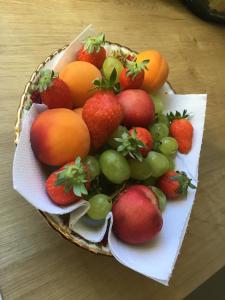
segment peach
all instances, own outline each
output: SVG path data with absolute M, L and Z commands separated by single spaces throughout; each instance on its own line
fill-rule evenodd
M 78 156 L 84 158 L 89 153 L 90 147 L 90 138 L 88 129 L 82 118 L 75 112 L 64 108 L 59 108 L 55 109 L 47 110 L 39 114 L 37 118 L 33 122 L 30 133 L 31 146 L 38 160 L 45 164 L 53 166 L 60 166 L 66 163 L 74 160 Z
M 147 65 L 147 69 L 145 70 L 144 81 L 142 87 L 144 89 L 148 92 L 153 92 L 157 91 L 160 87 L 162 87 L 165 82 L 167 79 L 169 71 L 169 67 L 167 62 L 165 58 L 163 57 L 159 51 L 151 49 L 152 50 L 147 50 L 142 52 L 137 55 L 137 62 L 140 62 L 144 60 L 149 60 L 149 62 Z
M 64 69 L 59 73 L 59 77 L 66 83 L 70 90 L 73 100 L 74 107 L 82 107 L 87 99 L 91 97 L 95 93 L 93 81 L 94 80 L 102 77 L 100 72 L 97 67 L 88 62 L 82 61 L 76 61 L 66 65 Z

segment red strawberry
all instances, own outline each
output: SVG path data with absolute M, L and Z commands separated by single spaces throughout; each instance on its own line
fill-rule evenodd
M 131 135 L 136 129 L 136 135 L 137 139 L 141 141 L 144 145 L 144 147 L 142 148 L 140 148 L 140 152 L 141 152 L 143 156 L 146 156 L 151 149 L 152 149 L 153 145 L 153 141 L 151 133 L 146 129 L 141 127 L 136 127 L 129 130 L 129 131 Z
M 96 37 L 90 37 L 85 40 L 83 46 L 78 53 L 76 59 L 79 60 L 88 62 L 94 65 L 98 68 L 100 69 L 101 68 L 106 57 L 106 51 L 103 46 L 105 42 L 105 36 L 102 32 Z
M 97 149 L 104 145 L 113 132 L 119 125 L 122 120 L 123 115 L 122 113 L 122 109 L 115 96 L 112 91 L 103 90 L 97 92 L 90 98 L 86 102 L 83 108 L 82 116 L 89 130 L 91 139 L 92 146 Z
M 184 172 L 170 171 L 166 172 L 162 177 L 161 176 L 157 182 L 157 186 L 162 190 L 168 199 L 176 199 L 181 196 L 186 196 L 188 187 L 192 188 L 196 188 L 191 182 L 191 181 Z
M 186 154 L 190 151 L 192 147 L 193 131 L 193 127 L 188 118 L 187 112 L 188 111 L 184 110 L 182 115 L 178 112 L 176 110 L 176 114 L 171 113 L 167 115 L 171 123 L 170 126 L 170 134 L 177 140 L 178 144 L 178 149 L 180 153 Z
M 120 85 L 123 90 L 128 89 L 137 89 L 141 88 L 144 78 L 144 69 L 147 69 L 146 65 L 148 64 L 149 60 L 145 60 L 140 63 L 138 63 L 134 61 L 127 60 L 126 62 L 126 66 L 123 70 L 120 75 L 119 82 L 120 80 Z
M 49 109 L 56 108 L 65 108 L 72 109 L 72 103 L 73 103 L 71 94 L 69 89 L 65 82 L 58 78 L 58 74 L 55 72 L 51 70 L 45 70 L 41 72 L 37 87 L 37 91 L 35 92 L 39 91 L 40 93 L 41 99 L 43 103 L 47 105 Z
M 131 61 L 135 61 L 136 57 L 136 55 L 132 54 L 128 54 L 128 57 L 127 55 L 126 60 Z
M 78 157 L 75 162 L 72 162 L 65 165 L 58 170 L 53 172 L 47 179 L 45 183 L 46 190 L 51 200 L 57 205 L 64 206 L 69 205 L 73 203 L 78 202 L 83 194 L 85 195 L 88 193 L 86 188 L 89 188 L 89 175 L 86 167 L 81 161 L 80 157 Z
M 31 97 L 30 97 L 33 103 L 36 103 L 41 104 L 42 102 L 40 92 L 38 90 L 34 90 L 31 95 Z
M 124 157 L 128 155 L 133 158 L 142 161 L 144 155 L 145 157 L 152 148 L 153 144 L 153 140 L 151 135 L 149 131 L 144 128 L 138 127 L 134 128 L 133 128 L 128 132 L 124 132 L 120 138 L 115 138 L 115 140 L 118 144 L 117 151 L 121 153 Z

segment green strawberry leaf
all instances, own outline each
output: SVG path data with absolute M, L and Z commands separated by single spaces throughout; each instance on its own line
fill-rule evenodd
M 134 129 L 131 134 L 126 132 L 122 134 L 121 138 L 115 138 L 115 142 L 116 140 L 119 144 L 116 150 L 124 156 L 127 156 L 128 154 L 134 159 L 138 159 L 136 160 L 142 161 L 143 157 L 140 151 L 139 150 L 147 146 L 141 141 L 137 138 L 137 134 L 136 129 Z
M 74 163 L 74 164 L 65 165 L 63 169 L 63 170 L 60 171 L 56 173 L 57 176 L 55 184 L 56 186 L 63 185 L 66 193 L 72 190 L 70 189 L 73 189 L 74 193 L 79 197 L 83 194 L 87 195 L 87 190 L 85 185 L 88 181 L 88 174 L 85 166 L 82 162 L 81 158 L 77 157 Z
M 39 90 L 39 92 L 43 92 L 48 89 L 48 88 L 52 86 L 53 82 L 53 79 L 58 77 L 59 75 L 58 73 L 52 70 L 48 69 L 40 71 L 40 74 L 37 85 L 37 90 Z
M 89 54 L 93 53 L 94 51 L 98 53 L 103 45 L 104 45 L 105 41 L 105 37 L 104 33 L 100 33 L 98 36 L 90 37 L 88 37 L 84 42 L 83 40 L 84 48 Z
M 113 68 L 112 72 L 110 76 L 109 83 L 111 86 L 114 86 L 115 82 L 116 82 L 117 74 L 116 68 Z
M 138 74 L 145 70 L 148 70 L 147 65 L 149 62 L 149 60 L 142 60 L 144 61 L 137 63 L 139 62 L 127 60 L 126 63 L 126 69 L 127 67 L 126 75 L 127 77 L 131 76 L 132 80 L 134 80 Z
M 181 113 L 177 111 L 176 110 L 175 114 L 172 112 L 167 113 L 167 117 L 170 123 L 174 120 L 183 119 L 188 119 L 190 116 L 190 114 L 188 114 L 186 109 L 182 112 L 184 113 Z
M 73 191 L 76 196 L 81 197 L 83 194 L 86 195 L 88 194 L 88 192 L 85 186 L 86 185 L 79 183 L 81 184 L 75 184 L 73 187 Z
M 191 179 L 189 178 L 188 177 L 186 173 L 184 172 L 175 171 L 177 172 L 177 175 L 173 176 L 171 176 L 171 179 L 179 182 L 179 187 L 178 191 L 183 195 L 186 195 L 187 193 L 188 187 L 193 188 L 191 189 L 196 189 L 196 186 L 191 183 Z

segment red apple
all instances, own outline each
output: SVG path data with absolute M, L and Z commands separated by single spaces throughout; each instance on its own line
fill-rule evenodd
M 151 98 L 146 91 L 138 89 L 129 89 L 118 93 L 117 98 L 123 109 L 124 115 L 123 124 L 124 122 L 125 126 L 129 128 L 134 126 L 143 127 L 147 127 L 152 123 L 153 123 L 155 117 L 155 113 L 154 104 Z
M 113 211 L 113 231 L 118 238 L 127 243 L 132 244 L 141 244 L 149 241 L 153 239 L 161 229 L 163 224 L 163 220 L 160 211 L 158 207 L 158 203 L 157 199 L 155 195 L 151 190 L 151 189 L 143 185 L 135 185 L 131 186 L 121 194 L 119 196 L 113 204 L 112 213 Z

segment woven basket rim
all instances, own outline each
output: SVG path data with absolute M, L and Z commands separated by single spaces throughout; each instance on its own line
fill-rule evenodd
M 57 223 L 51 215 L 45 212 L 38 210 L 45 220 L 49 226 L 55 230 L 60 236 L 67 240 L 71 242 L 75 245 L 84 249 L 92 253 L 97 254 L 108 256 L 112 256 L 112 255 L 108 247 L 103 246 L 102 244 L 96 243 L 91 242 L 86 240 L 77 234 L 72 232 L 67 226 Z M 36 77 L 39 72 L 46 64 L 48 62 L 55 56 L 67 48 L 68 45 L 65 46 L 56 50 L 45 59 L 36 69 L 32 74 L 29 80 L 24 89 L 24 91 L 20 99 L 19 105 L 17 111 L 17 117 L 15 125 L 15 138 L 14 142 L 16 146 L 18 142 L 20 134 L 21 126 L 22 115 L 24 107 L 25 102 L 29 94 L 29 88 L 33 81 Z M 110 45 L 114 45 L 127 50 L 132 53 L 137 53 L 136 51 L 132 50 L 125 46 L 123 46 L 117 43 L 107 41 L 106 43 Z M 175 94 L 175 92 L 168 80 L 167 82 L 171 89 Z

